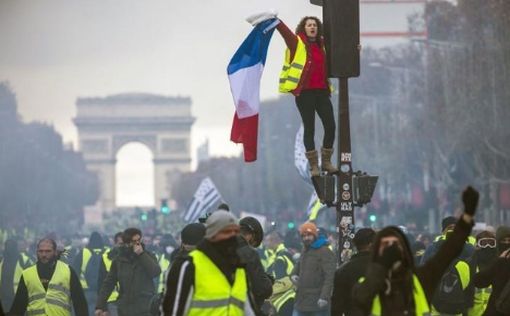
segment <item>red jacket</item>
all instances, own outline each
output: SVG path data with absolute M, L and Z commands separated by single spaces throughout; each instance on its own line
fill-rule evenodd
M 322 37 L 315 42 L 310 42 L 304 33 L 300 33 L 296 36 L 280 19 L 280 23 L 277 25 L 277 29 L 285 41 L 287 46 L 290 51 L 290 60 L 292 60 L 296 51 L 298 39 L 298 35 L 304 43 L 307 51 L 307 60 L 304 67 L 300 81 L 296 89 L 291 92 L 295 95 L 299 95 L 302 90 L 319 89 L 328 89 L 326 57 L 324 49 L 324 43 Z

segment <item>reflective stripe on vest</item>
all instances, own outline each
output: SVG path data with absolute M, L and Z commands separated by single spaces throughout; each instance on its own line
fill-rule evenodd
M 289 276 L 286 276 L 275 281 L 273 285 L 273 293 L 269 299 L 269 300 L 276 310 L 278 312 L 285 303 L 290 300 L 295 298 L 296 294 L 294 285 Z
M 166 272 L 170 265 L 170 261 L 166 258 L 165 254 L 161 254 L 158 260 L 158 263 L 161 269 L 161 272 L 159 276 L 158 283 L 158 293 L 159 293 L 163 292 L 165 285 L 165 280 Z
M 490 287 L 482 288 L 476 288 L 475 286 L 475 292 L 473 298 L 473 305 L 472 307 L 468 309 L 468 316 L 482 316 L 484 313 L 487 307 L 490 296 L 492 292 L 492 286 L 488 286 Z M 479 268 L 477 265 L 476 273 L 480 272 L 479 271 Z
M 244 315 L 244 308 L 247 301 L 248 290 L 246 276 L 245 272 L 243 268 L 236 268 L 234 284 L 230 285 L 229 281 L 213 262 L 200 250 L 194 250 L 189 254 L 193 258 L 193 262 L 195 269 L 194 286 L 194 290 L 188 314 L 189 316 L 202 315 L 218 316 L 229 315 L 229 316 Z
M 427 300 L 420 282 L 418 278 L 413 273 L 413 289 L 414 287 L 413 295 L 415 306 L 415 315 L 420 316 L 427 316 L 431 315 L 430 309 Z M 378 316 L 382 315 L 381 304 L 380 299 L 378 294 L 374 299 L 372 303 L 371 313 L 370 315 L 374 316 Z
M 71 312 L 70 280 L 71 275 L 69 266 L 61 261 L 57 261 L 54 273 L 48 285 L 47 292 L 44 288 L 39 278 L 36 265 L 26 269 L 22 273 L 27 288 L 28 296 L 27 315 L 70 316 Z
M 287 48 L 285 52 L 285 56 L 284 63 L 282 70 L 280 74 L 279 89 L 280 92 L 285 93 L 290 92 L 296 89 L 299 83 L 306 62 L 307 56 L 306 46 L 302 40 L 298 35 L 297 38 L 297 44 L 295 53 L 292 62 L 290 59 L 290 50 Z
M 464 261 L 461 260 L 456 263 L 455 267 L 460 277 L 462 288 L 464 290 L 466 289 L 470 282 L 470 268 L 468 264 Z
M 82 252 L 82 261 L 80 275 L 80 281 L 83 289 L 85 290 L 89 288 L 85 277 L 85 273 L 86 269 L 91 257 L 92 257 L 92 253 L 89 248 L 84 248 Z M 103 249 L 93 249 L 93 251 L 97 254 L 101 255 L 103 251 Z
M 22 265 L 21 267 L 20 263 L 18 259 L 14 272 L 13 281 L 13 289 L 14 293 L 16 293 L 23 270 Z M 0 285 L 2 281 L 2 274 L 3 264 L 4 260 L 1 260 L 0 263 Z
M 286 266 L 286 275 L 290 276 L 294 267 L 294 263 L 289 259 L 287 255 L 283 253 L 287 251 L 283 243 L 278 245 L 275 251 L 275 258 L 273 264 L 274 265 L 275 264 L 277 260 L 282 260 L 285 262 Z
M 102 256 L 103 261 L 105 265 L 106 272 L 109 272 L 111 268 L 112 262 L 108 256 L 111 250 L 112 249 L 109 250 L 104 252 Z M 108 299 L 107 302 L 113 302 L 117 300 L 119 295 L 118 288 L 119 290 L 119 284 L 118 281 L 114 289 Z

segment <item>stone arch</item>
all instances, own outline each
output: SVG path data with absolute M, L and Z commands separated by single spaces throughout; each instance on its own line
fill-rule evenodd
M 151 94 L 127 93 L 103 97 L 96 97 L 78 98 L 76 102 L 77 112 L 74 122 L 78 130 L 79 146 L 88 168 L 98 175 L 100 194 L 97 204 L 98 208 L 104 211 L 109 211 L 115 208 L 115 173 L 116 155 L 122 146 L 131 142 L 139 142 L 147 146 L 153 152 L 155 204 L 162 199 L 171 199 L 172 190 L 169 186 L 169 179 L 179 172 L 188 172 L 191 167 L 191 128 L 195 119 L 191 115 L 191 99 L 187 97 L 171 97 Z

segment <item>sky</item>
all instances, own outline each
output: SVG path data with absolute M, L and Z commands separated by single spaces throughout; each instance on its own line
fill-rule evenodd
M 119 0 L 0 0 L 0 81 L 8 81 L 17 98 L 19 113 L 25 122 L 42 121 L 52 125 L 62 134 L 65 142 L 77 143 L 77 131 L 72 121 L 76 114 L 75 100 L 79 97 L 103 97 L 109 95 L 130 92 L 154 93 L 169 96 L 189 96 L 192 100 L 192 115 L 197 118 L 192 130 L 192 156 L 194 160 L 196 148 L 208 137 L 212 156 L 234 155 L 240 153 L 240 147 L 230 142 L 229 137 L 234 107 L 228 84 L 226 67 L 231 57 L 253 27 L 244 20 L 248 15 L 270 9 L 278 11 L 281 18 L 292 30 L 303 15 L 322 16 L 322 9 L 304 0 Z M 361 4 L 361 31 L 404 31 L 406 27 L 406 14 L 420 9 L 420 4 L 384 5 L 380 4 Z M 261 99 L 278 98 L 277 84 L 283 58 L 284 42 L 275 31 L 269 50 L 261 85 Z M 361 38 L 362 47 L 391 45 L 403 41 L 390 38 Z

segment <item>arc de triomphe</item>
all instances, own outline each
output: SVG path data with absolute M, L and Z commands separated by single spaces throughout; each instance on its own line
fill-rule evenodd
M 97 206 L 103 211 L 110 211 L 116 207 L 115 186 L 115 174 L 116 156 L 118 152 L 126 143 L 139 142 L 145 145 L 152 151 L 154 159 L 154 192 L 156 205 L 162 199 L 171 198 L 170 178 L 178 171 L 185 172 L 190 170 L 191 157 L 190 152 L 190 132 L 194 119 L 191 115 L 191 99 L 187 97 L 172 97 L 149 94 L 128 93 L 101 97 L 78 98 L 76 102 L 77 108 L 77 115 L 74 122 L 78 130 L 79 146 L 88 168 L 97 174 L 100 190 L 100 194 Z

